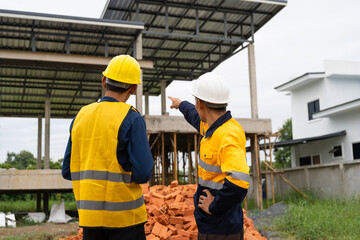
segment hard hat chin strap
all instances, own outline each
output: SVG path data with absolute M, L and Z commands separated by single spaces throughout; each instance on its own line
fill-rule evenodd
M 106 78 L 106 83 L 115 87 L 117 87 L 125 89 L 129 89 L 133 84 L 129 84 L 116 81 L 112 80 L 108 78 Z

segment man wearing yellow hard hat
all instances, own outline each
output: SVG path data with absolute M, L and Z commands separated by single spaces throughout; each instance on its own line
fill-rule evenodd
M 246 195 L 249 184 L 249 168 L 246 161 L 246 138 L 242 127 L 232 117 L 230 111 L 226 110 L 227 105 L 230 101 L 230 89 L 223 77 L 210 71 L 199 77 L 193 86 L 190 90 L 195 99 L 195 105 L 186 101 L 182 101 L 178 98 L 169 97 L 172 101 L 171 108 L 179 109 L 190 124 L 197 129 L 203 137 L 200 144 L 200 158 L 198 166 L 199 181 L 197 191 L 194 196 L 195 209 L 194 214 L 198 229 L 198 239 L 201 240 L 205 239 L 210 240 L 220 239 L 227 240 L 238 240 L 243 239 L 243 214 L 241 204 Z
M 145 240 L 144 223 L 148 220 L 142 190 L 140 183 L 145 183 L 149 181 L 152 173 L 153 161 L 146 133 L 146 128 L 144 120 L 137 110 L 125 102 L 136 90 L 141 81 L 140 76 L 141 72 L 139 64 L 135 59 L 127 55 L 119 55 L 112 59 L 103 73 L 102 84 L 106 90 L 105 96 L 98 101 L 82 108 L 72 122 L 70 126 L 70 135 L 63 162 L 62 174 L 65 179 L 71 180 L 79 214 L 79 226 L 83 228 L 83 240 L 116 239 Z

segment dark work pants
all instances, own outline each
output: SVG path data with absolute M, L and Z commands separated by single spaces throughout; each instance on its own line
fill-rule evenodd
M 129 228 L 123 229 L 108 229 L 98 228 L 100 229 L 92 228 L 83 228 L 83 240 L 146 240 L 146 238 L 143 224 L 141 224 L 141 225 Z
M 244 240 L 244 238 L 243 231 L 241 232 L 236 234 L 228 235 L 217 235 L 207 234 L 203 234 L 199 232 L 198 235 L 198 240 Z

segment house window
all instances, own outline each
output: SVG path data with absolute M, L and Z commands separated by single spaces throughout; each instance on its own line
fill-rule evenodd
M 319 104 L 319 100 L 315 100 L 315 101 L 308 103 L 308 116 L 309 120 L 312 120 L 313 118 L 313 114 L 319 112 L 320 110 Z
M 358 143 L 353 143 L 353 154 L 354 160 L 356 159 L 360 159 L 360 142 Z
M 311 165 L 311 157 L 309 156 L 305 156 L 307 157 L 300 157 L 299 160 L 300 166 Z
M 312 156 L 312 163 L 315 164 L 320 164 L 320 155 L 316 155 Z
M 333 153 L 333 157 L 335 158 L 338 157 L 342 157 L 342 149 L 341 145 L 337 145 L 339 146 L 334 146 L 332 150 L 329 152 Z

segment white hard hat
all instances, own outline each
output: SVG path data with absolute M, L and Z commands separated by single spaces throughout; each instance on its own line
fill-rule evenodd
M 226 104 L 230 102 L 230 90 L 228 85 L 225 79 L 221 76 L 213 72 L 209 72 L 202 75 L 196 80 L 194 84 L 190 90 L 193 96 L 197 97 L 197 98 L 209 103 L 218 104 Z

